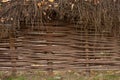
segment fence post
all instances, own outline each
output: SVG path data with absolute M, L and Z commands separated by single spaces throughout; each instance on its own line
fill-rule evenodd
M 88 33 L 89 35 L 88 30 L 86 30 L 86 46 L 85 44 L 86 50 L 85 48 L 86 56 L 86 61 L 88 62 L 89 60 L 89 52 L 88 54 L 89 51 L 88 46 L 89 48 L 88 41 Z M 86 72 L 86 76 L 89 77 L 90 77 L 90 69 L 88 67 L 89 67 L 89 63 L 86 64 L 87 69 Z
M 48 74 L 49 76 L 53 76 L 53 67 L 52 69 L 53 62 L 50 60 L 49 59 L 47 63 L 49 68 L 48 69 Z M 50 53 L 49 51 L 48 55 L 52 55 L 51 51 Z
M 11 60 L 12 68 L 12 76 L 16 76 L 16 71 L 17 73 L 16 66 L 16 61 L 15 48 L 15 39 L 13 26 L 10 26 L 9 33 L 9 43 L 10 47 L 9 45 L 10 49 Z

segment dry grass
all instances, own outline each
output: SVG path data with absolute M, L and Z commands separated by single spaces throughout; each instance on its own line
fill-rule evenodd
M 56 0 L 55 2 L 51 3 L 45 0 L 30 0 L 32 1 L 24 0 L 12 0 L 9 4 L 8 6 L 6 2 L 6 6 L 1 10 L 0 19 L 4 19 L 4 21 L 0 22 L 0 23 L 4 24 L 9 23 L 15 25 L 15 27 L 20 27 L 20 21 L 23 20 L 24 20 L 27 25 L 27 23 L 34 24 L 36 20 L 40 22 L 38 23 L 41 24 L 46 23 L 46 21 L 50 21 L 55 19 L 60 20 L 66 21 L 64 20 L 66 20 L 77 23 L 78 24 L 82 22 L 85 26 L 85 28 L 94 27 L 96 27 L 96 31 L 109 31 L 113 34 L 118 35 L 120 29 L 119 24 L 120 26 L 120 0 L 97 0 L 100 2 L 96 2 L 96 0 Z M 57 8 L 56 6 L 57 4 Z M 90 26 L 91 25 L 93 26 Z
M 19 73 L 16 77 L 8 76 L 4 78 L 5 77 L 2 77 L 6 75 L 4 74 L 5 75 L 1 74 L 1 80 L 120 80 L 120 71 L 91 71 L 90 75 L 88 78 L 85 74 L 85 72 L 81 72 L 79 73 L 72 71 L 61 72 L 57 71 L 53 73 L 55 74 L 53 76 L 49 76 L 46 72 L 36 71 L 31 73 L 29 72 L 19 72 Z

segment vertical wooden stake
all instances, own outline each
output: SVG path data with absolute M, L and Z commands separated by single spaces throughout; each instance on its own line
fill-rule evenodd
M 53 74 L 53 69 L 51 68 L 49 68 L 48 72 L 49 76 L 52 76 Z M 52 62 L 49 62 L 48 60 L 48 66 L 51 67 L 52 66 Z
M 17 73 L 16 68 L 16 58 L 15 51 L 15 47 L 14 43 L 15 43 L 14 33 L 12 32 L 14 32 L 11 26 L 11 29 L 9 31 L 9 36 L 10 48 L 11 61 L 12 67 L 12 76 L 16 76 L 16 71 Z
M 48 69 L 48 74 L 49 76 L 53 76 L 53 71 L 52 67 L 53 63 L 51 60 L 48 60 L 48 67 L 51 67 L 49 68 Z M 50 55 L 52 55 L 52 53 L 47 53 Z
M 86 48 L 85 50 L 86 54 L 86 61 L 89 61 L 89 55 L 88 57 L 89 53 L 88 55 L 89 50 L 88 47 L 89 47 L 88 42 L 88 31 L 86 31 L 86 46 L 85 44 Z M 89 77 L 90 75 L 90 69 L 88 69 L 86 71 L 86 76 Z M 89 63 L 87 63 L 86 66 L 88 68 L 89 67 Z

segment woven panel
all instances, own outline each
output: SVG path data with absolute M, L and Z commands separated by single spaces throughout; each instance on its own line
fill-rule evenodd
M 92 28 L 86 29 L 83 25 L 75 26 L 70 24 L 70 25 L 63 24 L 59 23 L 60 24 L 52 23 L 53 24 L 48 23 L 50 24 L 46 24 L 43 26 L 37 26 L 31 29 L 24 29 L 19 32 L 20 34 L 16 36 L 13 40 L 9 39 L 1 39 L 0 42 L 0 69 L 3 70 L 10 70 L 14 68 L 19 69 L 17 70 L 31 69 L 50 70 L 68 70 L 72 69 L 75 70 L 85 70 L 89 69 L 96 70 L 116 70 L 120 69 L 120 41 L 119 37 L 115 37 L 107 31 L 102 33 L 97 32 L 96 33 L 95 28 L 91 27 Z M 10 48 L 11 42 L 11 41 L 15 41 L 12 44 L 14 48 Z

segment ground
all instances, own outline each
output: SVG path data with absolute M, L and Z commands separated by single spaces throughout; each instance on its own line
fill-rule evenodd
M 0 75 L 0 80 L 120 80 L 120 71 L 90 71 L 90 76 L 86 76 L 85 72 L 84 71 L 78 72 L 73 71 L 69 70 L 70 71 L 63 71 L 65 72 L 61 71 L 55 71 L 53 75 L 51 76 L 48 75 L 47 72 L 39 71 L 25 72 L 21 71 L 23 72 L 18 72 L 17 76 L 15 77 L 10 76 L 9 73 L 10 72 L 3 73 L 2 71 Z

